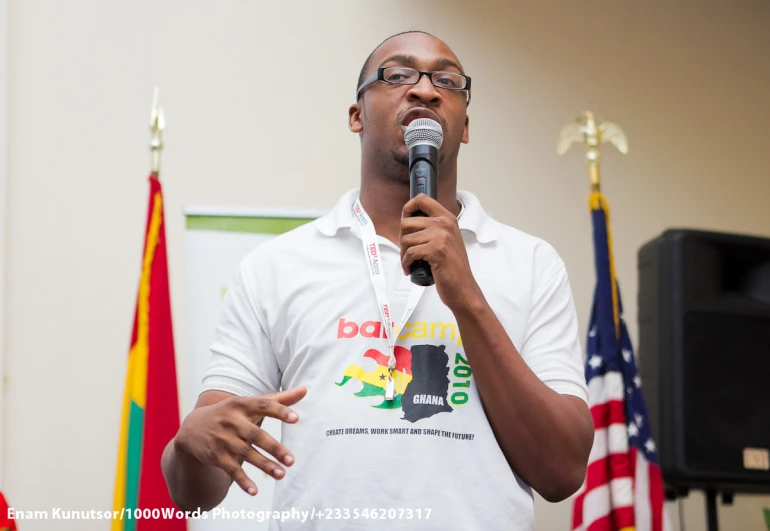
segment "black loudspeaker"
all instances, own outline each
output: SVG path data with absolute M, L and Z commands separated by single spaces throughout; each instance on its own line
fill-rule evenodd
M 649 411 L 649 417 L 668 496 L 685 495 L 690 488 L 728 492 L 770 492 L 770 239 L 731 234 L 686 230 L 670 230 L 643 246 L 638 253 L 639 288 L 638 297 L 639 341 L 639 367 Z

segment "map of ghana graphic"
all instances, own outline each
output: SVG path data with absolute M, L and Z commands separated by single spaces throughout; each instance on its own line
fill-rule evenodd
M 360 397 L 382 396 L 382 402 L 371 407 L 382 409 L 402 409 L 404 413 L 403 419 L 413 423 L 441 412 L 452 412 L 453 408 L 448 403 L 449 374 L 448 357 L 444 345 L 415 345 L 411 349 L 395 346 L 396 367 L 394 373 L 396 394 L 393 401 L 385 400 L 385 390 L 388 372 L 388 356 L 375 349 L 368 349 L 362 357 L 374 360 L 377 364 L 375 370 L 367 371 L 358 365 L 352 364 L 345 369 L 343 379 L 335 385 L 343 386 L 352 379 L 360 381 L 364 387 L 354 395 Z

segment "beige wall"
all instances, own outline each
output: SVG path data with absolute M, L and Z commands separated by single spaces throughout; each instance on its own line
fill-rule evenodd
M 7 53 L 1 53 L 0 58 L 0 488 L 2 488 L 3 466 L 3 455 L 2 446 L 3 438 L 4 402 L 5 394 L 4 390 L 5 370 L 4 356 L 5 352 L 5 311 L 6 287 L 5 276 L 6 267 L 5 262 L 7 223 L 6 209 L 7 201 L 7 133 L 8 124 L 7 107 L 7 90 L 8 86 L 7 77 Z M 0 0 L 0 43 L 5 44 L 8 40 L 7 1 Z
M 149 106 L 153 84 L 160 84 L 168 125 L 162 168 L 165 187 L 172 297 L 180 370 L 184 370 L 185 332 L 183 206 L 189 204 L 330 207 L 341 192 L 358 183 L 358 138 L 346 130 L 346 115 L 361 64 L 371 49 L 389 34 L 420 27 L 441 37 L 456 51 L 474 82 L 470 143 L 461 154 L 460 186 L 475 192 L 496 218 L 552 241 L 567 262 L 584 331 L 594 282 L 585 167 L 577 149 L 561 159 L 554 154 L 558 128 L 586 107 L 610 116 L 626 128 L 631 150 L 626 158 L 605 149 L 605 190 L 612 204 L 616 257 L 632 337 L 636 338 L 636 250 L 667 227 L 695 227 L 770 235 L 767 125 L 770 121 L 770 3 L 765 1 L 653 2 L 330 1 L 320 2 L 9 0 L 8 175 L 6 261 L 6 387 L 3 420 L 1 485 L 15 506 L 26 509 L 111 507 L 123 378 L 138 276 L 145 213 Z M 769 498 L 740 497 L 720 514 L 723 530 L 762 530 L 761 506 L 770 506 Z M 553 506 L 537 500 L 538 529 L 568 529 L 571 502 Z M 702 496 L 694 495 L 684 503 L 688 531 L 705 528 Z M 105 528 L 98 522 L 78 522 L 56 528 L 86 530 Z M 23 531 L 50 529 L 51 523 L 29 521 Z

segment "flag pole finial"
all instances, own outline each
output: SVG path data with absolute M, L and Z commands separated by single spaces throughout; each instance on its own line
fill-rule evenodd
M 599 148 L 601 143 L 608 142 L 615 146 L 623 154 L 628 154 L 628 144 L 624 131 L 615 123 L 608 120 L 597 121 L 592 111 L 585 111 L 582 115 L 578 116 L 574 121 L 564 126 L 560 132 L 557 147 L 557 152 L 559 156 L 567 152 L 572 144 L 578 142 L 584 143 L 586 147 L 586 158 L 588 163 L 591 186 L 594 191 L 600 191 L 600 180 L 599 169 L 600 157 Z
M 154 86 L 153 103 L 150 120 L 151 140 L 150 144 L 151 158 L 151 172 L 157 176 L 159 172 L 160 157 L 163 146 L 162 139 L 162 133 L 165 127 L 165 121 L 163 111 L 159 101 L 159 86 Z

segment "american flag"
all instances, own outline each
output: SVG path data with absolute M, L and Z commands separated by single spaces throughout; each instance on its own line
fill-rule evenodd
M 600 191 L 591 195 L 591 205 L 597 280 L 587 342 L 586 375 L 589 392 L 589 403 L 595 427 L 595 436 L 585 480 L 574 501 L 572 527 L 573 531 L 668 531 L 670 527 L 664 505 L 664 489 L 654 441 L 651 434 L 641 384 L 629 336 L 622 315 L 622 305 L 613 262 L 608 206 Z

